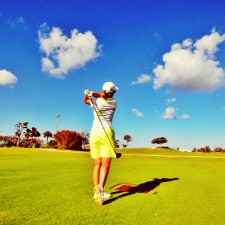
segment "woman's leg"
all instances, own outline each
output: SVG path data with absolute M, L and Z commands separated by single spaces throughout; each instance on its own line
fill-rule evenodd
M 102 163 L 102 162 L 101 158 L 98 158 L 94 159 L 93 174 L 93 182 L 94 186 L 95 186 L 99 185 L 100 179 L 100 171 Z
M 108 175 L 110 167 L 111 162 L 111 158 L 102 158 L 101 161 L 100 173 L 99 180 L 99 185 L 104 188 Z
M 108 194 L 104 193 L 104 186 L 106 182 L 110 167 L 111 162 L 111 158 L 101 158 L 97 159 L 94 159 L 93 175 L 94 191 L 94 197 L 96 202 L 101 205 L 103 204 L 104 199 L 111 197 L 111 194 Z

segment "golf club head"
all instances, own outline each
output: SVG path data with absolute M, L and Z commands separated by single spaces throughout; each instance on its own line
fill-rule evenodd
M 116 155 L 116 157 L 117 159 L 121 157 L 122 155 L 122 154 L 117 152 Z

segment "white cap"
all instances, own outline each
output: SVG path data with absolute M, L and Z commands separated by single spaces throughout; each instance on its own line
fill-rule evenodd
M 115 92 L 119 90 L 119 88 L 115 86 L 116 85 L 112 82 L 105 82 L 103 85 L 102 90 L 106 92 L 107 93 L 111 93 Z

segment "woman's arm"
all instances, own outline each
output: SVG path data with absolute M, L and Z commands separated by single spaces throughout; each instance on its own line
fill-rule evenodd
M 100 97 L 100 93 L 96 92 L 89 92 L 89 94 L 84 95 L 84 102 L 87 104 L 91 105 L 91 100 L 90 99 L 92 96 L 96 98 L 99 98 Z

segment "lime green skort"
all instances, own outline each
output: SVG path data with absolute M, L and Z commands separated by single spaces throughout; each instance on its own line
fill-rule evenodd
M 90 147 L 91 157 L 94 158 L 109 158 L 116 157 L 116 155 L 114 151 L 115 149 L 115 133 L 113 128 L 112 127 L 108 127 L 104 129 L 106 130 L 100 129 L 96 130 L 92 130 L 90 134 Z

